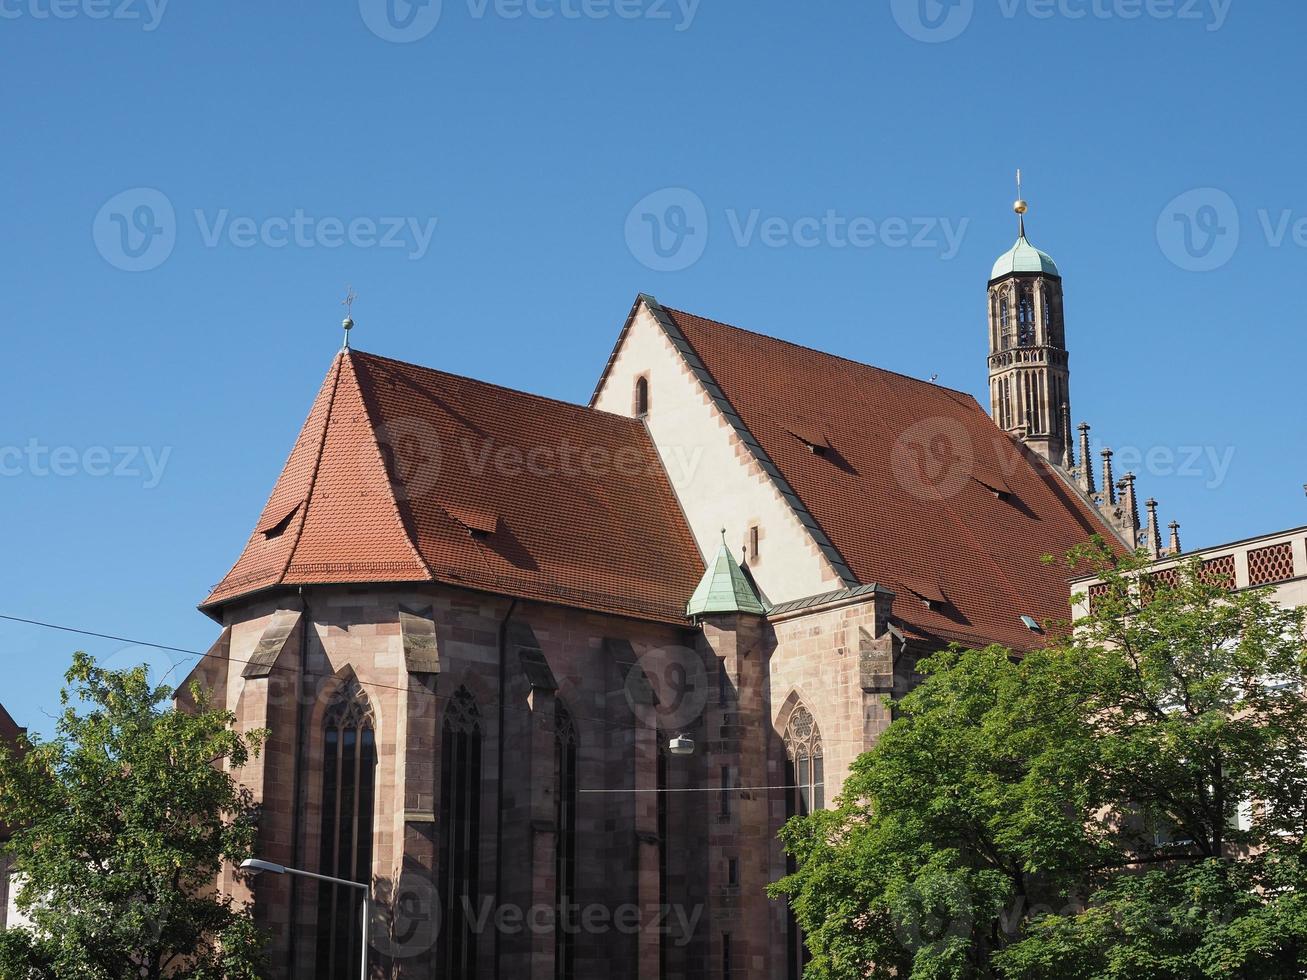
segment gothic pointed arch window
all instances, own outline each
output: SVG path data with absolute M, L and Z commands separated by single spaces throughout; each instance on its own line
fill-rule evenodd
M 372 707 L 358 680 L 351 676 L 333 695 L 323 720 L 322 788 L 320 874 L 370 884 L 372 868 L 374 787 L 377 758 Z M 354 976 L 362 952 L 357 889 L 322 884 L 319 889 L 316 976 L 336 980 Z
M 439 976 L 448 980 L 470 980 L 477 975 L 477 934 L 473 918 L 479 899 L 482 738 L 480 715 L 475 699 L 465 687 L 460 687 L 447 704 L 442 727 L 439 888 L 443 906 L 438 950 Z
M 576 943 L 576 924 L 573 914 L 576 903 L 577 853 L 577 810 L 578 802 L 577 753 L 578 740 L 575 726 L 570 715 L 562 704 L 555 702 L 555 719 L 556 832 L 555 927 L 555 977 L 559 980 L 568 980 L 575 975 Z
M 822 741 L 819 729 L 812 715 L 803 705 L 799 705 L 792 713 L 783 737 L 787 756 L 793 771 L 794 778 L 790 784 L 794 789 L 795 814 L 806 815 L 815 809 L 824 809 L 824 765 Z
M 806 707 L 800 704 L 793 710 L 784 732 L 783 739 L 787 761 L 787 816 L 806 815 L 816 809 L 824 809 L 824 756 L 820 732 L 815 720 Z M 787 911 L 787 976 L 792 980 L 799 980 L 810 957 L 793 911 Z M 792 857 L 787 859 L 792 873 L 794 866 Z
M 1013 346 L 1014 333 L 1012 321 L 1011 304 L 1008 293 L 1004 290 L 1000 302 L 1000 327 L 1002 339 L 1002 349 L 1006 350 Z

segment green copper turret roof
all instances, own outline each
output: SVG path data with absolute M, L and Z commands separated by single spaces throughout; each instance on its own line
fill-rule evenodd
M 993 267 L 991 281 L 1018 273 L 1032 273 L 1050 275 L 1060 277 L 1060 273 L 1054 260 L 1046 253 L 1037 249 L 1028 241 L 1023 232 L 1013 247 L 998 258 Z
M 737 563 L 725 541 L 725 531 L 723 541 L 716 555 L 710 563 L 687 605 L 687 615 L 692 617 L 716 613 L 749 613 L 761 615 L 766 612 L 741 566 Z

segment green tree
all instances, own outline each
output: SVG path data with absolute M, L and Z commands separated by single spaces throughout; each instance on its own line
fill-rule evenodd
M 1071 554 L 1072 564 L 1102 574 L 1105 587 L 1073 630 L 1062 630 L 1047 647 L 1018 657 L 1006 650 L 948 651 L 922 662 L 922 683 L 894 705 L 896 718 L 875 747 L 856 762 L 834 809 L 791 821 L 782 834 L 798 870 L 775 886 L 775 894 L 788 896 L 814 955 L 806 976 L 822 980 L 873 976 L 1033 978 L 1307 976 L 1307 881 L 1302 850 L 1307 814 L 1307 705 L 1303 697 L 1303 612 L 1279 607 L 1258 591 L 1233 592 L 1196 561 L 1159 577 L 1142 555 L 1119 559 L 1097 542 Z
M 52 740 L 27 745 L 24 756 L 0 750 L 0 819 L 17 829 L 9 846 L 22 882 L 18 901 L 36 929 L 0 931 L 0 975 L 9 980 L 120 980 L 127 977 L 253 978 L 260 975 L 261 940 L 247 911 L 214 892 L 213 885 L 223 864 L 248 857 L 255 839 L 254 805 L 232 776 L 260 748 L 262 733 L 243 736 L 234 729 L 234 715 L 210 707 L 202 690 L 192 689 L 196 710 L 182 712 L 169 707 L 170 689 L 150 684 L 144 667 L 122 672 L 106 671 L 79 652 L 66 676 L 62 710 Z

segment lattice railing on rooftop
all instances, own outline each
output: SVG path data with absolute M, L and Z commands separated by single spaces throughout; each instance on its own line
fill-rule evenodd
M 1285 581 L 1294 577 L 1295 573 L 1291 542 L 1287 541 L 1257 549 L 1253 549 L 1248 552 L 1249 584 L 1253 586 Z
M 1218 585 L 1232 590 L 1236 587 L 1234 555 L 1230 554 L 1202 561 L 1201 574 L 1202 579 L 1206 584 Z

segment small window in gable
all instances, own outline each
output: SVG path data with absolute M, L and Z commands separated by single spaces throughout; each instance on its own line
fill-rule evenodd
M 647 376 L 641 376 L 635 381 L 634 406 L 634 412 L 637 417 L 643 417 L 647 415 L 649 411 L 649 384 Z
M 752 525 L 749 529 L 749 560 L 750 564 L 755 563 L 759 556 L 759 545 L 760 533 L 758 525 Z

